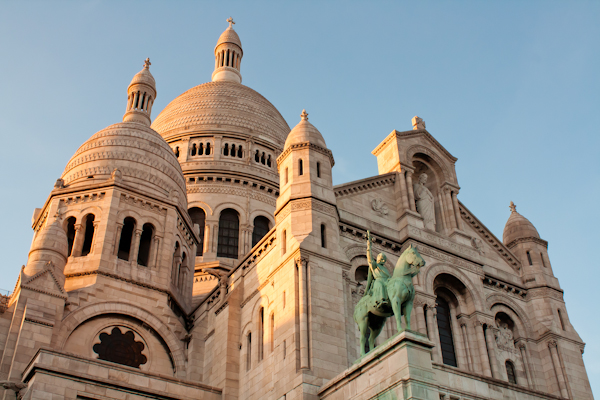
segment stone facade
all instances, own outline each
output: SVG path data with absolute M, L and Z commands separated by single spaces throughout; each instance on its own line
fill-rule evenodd
M 231 23 L 216 45 L 213 80 L 187 91 L 170 103 L 151 124 L 151 111 L 157 91 L 148 60 L 130 84 L 124 121 L 97 132 L 74 154 L 44 205 L 33 214 L 34 241 L 13 293 L 0 301 L 0 371 L 5 399 L 315 399 L 593 399 L 581 354 L 585 345 L 570 323 L 559 281 L 554 277 L 545 242 L 531 223 L 512 206 L 502 241 L 497 238 L 456 198 L 460 189 L 454 166 L 456 159 L 427 131 L 423 119 L 413 117 L 413 130 L 391 132 L 374 151 L 380 175 L 336 186 L 332 182 L 334 156 L 304 110 L 298 124 L 291 130 L 276 108 L 257 92 L 241 84 L 242 43 Z M 416 291 L 412 330 L 396 335 L 395 321 L 388 319 L 375 350 L 359 359 L 359 333 L 353 318 L 354 307 L 364 292 L 367 269 L 365 236 L 368 229 L 375 238 L 373 250 L 387 254 L 390 271 L 404 249 L 413 244 L 427 263 L 413 280 Z

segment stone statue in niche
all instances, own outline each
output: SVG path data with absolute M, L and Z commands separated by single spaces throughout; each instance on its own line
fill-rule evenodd
M 387 206 L 383 201 L 381 198 L 377 198 L 373 200 L 372 199 L 371 205 L 373 210 L 379 214 L 379 215 L 384 216 L 388 215 L 389 211 Z
M 371 245 L 374 239 L 367 230 L 367 256 L 369 267 L 367 282 L 363 297 L 359 301 L 354 310 L 354 320 L 358 324 L 360 332 L 360 344 L 361 356 L 364 356 L 368 339 L 368 351 L 375 349 L 375 340 L 382 330 L 387 318 L 393 314 L 396 318 L 398 332 L 402 332 L 402 316 L 404 316 L 407 330 L 411 329 L 410 323 L 415 291 L 412 279 L 425 264 L 416 247 L 411 244 L 401 255 L 391 276 L 385 266 L 386 258 L 385 254 L 381 253 L 374 260 L 372 256 Z
M 497 322 L 498 330 L 496 334 L 496 340 L 497 344 L 500 349 L 515 349 L 514 343 L 514 339 L 513 334 L 507 323 L 499 320 Z
M 430 230 L 435 231 L 435 226 L 436 224 L 435 219 L 434 196 L 425 185 L 428 177 L 424 172 L 419 177 L 418 182 L 413 187 L 416 206 L 417 210 L 424 220 L 425 228 Z

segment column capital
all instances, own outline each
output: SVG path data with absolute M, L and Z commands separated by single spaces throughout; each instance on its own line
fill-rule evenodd
M 557 346 L 557 341 L 553 339 L 549 341 L 548 342 L 547 344 L 549 349 L 555 348 L 556 350 Z
M 295 259 L 295 261 L 297 266 L 301 266 L 306 267 L 307 265 L 309 260 L 308 257 L 304 257 L 300 256 Z

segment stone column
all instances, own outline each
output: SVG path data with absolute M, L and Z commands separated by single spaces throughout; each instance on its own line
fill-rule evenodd
M 421 303 L 418 303 L 416 307 L 416 314 L 418 326 L 417 325 L 417 330 L 421 333 L 425 335 L 428 335 L 427 330 L 427 326 L 425 322 L 424 308 L 425 304 Z
M 300 369 L 309 369 L 309 359 L 308 326 L 307 294 L 307 267 L 308 259 L 298 258 L 296 262 L 298 268 L 299 288 L 299 301 L 300 337 Z
M 548 347 L 550 351 L 553 365 L 555 373 L 562 397 L 569 398 L 569 395 L 566 386 L 566 382 L 562 370 L 558 353 L 557 344 L 556 340 L 550 340 L 548 343 Z
M 222 137 L 220 136 L 214 136 L 214 149 L 212 149 L 214 155 L 213 159 L 216 160 L 220 159 L 222 155 L 222 147 L 221 143 L 222 141 Z
M 97 241 L 98 231 L 99 221 L 94 221 L 93 224 L 94 229 L 94 233 L 92 238 L 92 242 L 89 255 L 90 254 L 94 254 L 95 252 L 95 248 Z
M 484 375 L 490 377 L 492 376 L 490 368 L 490 362 L 487 349 L 483 328 L 483 322 L 479 321 L 475 321 L 475 328 L 477 336 L 477 340 L 479 347 L 480 358 L 482 371 Z
M 436 347 L 433 350 L 434 358 L 434 362 L 443 363 L 443 359 L 441 349 L 441 344 L 439 335 L 439 331 L 437 323 L 437 310 L 436 306 L 432 306 L 434 307 L 430 307 L 432 323 L 432 329 L 433 337 L 429 338 L 435 343 Z
M 407 191 L 407 184 L 406 180 L 405 173 L 402 169 L 398 174 L 400 183 L 400 189 L 403 207 L 405 210 L 410 208 L 409 207 L 409 203 Z
M 442 229 L 442 231 L 444 231 L 450 227 L 447 227 L 447 221 L 445 217 L 445 215 L 443 211 L 444 205 L 443 197 L 442 196 L 441 191 L 437 192 L 438 198 L 438 202 L 441 212 L 441 218 L 439 218 L 439 222 L 437 219 L 436 221 L 436 225 L 441 225 Z
M 457 192 L 453 191 L 452 194 L 452 201 L 454 209 L 457 226 L 458 230 L 463 230 L 463 222 L 460 213 L 460 209 L 458 203 L 457 196 Z
M 148 265 L 149 268 L 153 268 L 157 265 L 158 261 L 157 260 L 159 244 L 160 244 L 160 237 L 159 237 L 155 235 L 153 239 L 150 254 Z
M 81 254 L 85 233 L 82 224 L 75 224 L 74 229 L 75 227 L 75 233 L 72 250 L 71 254 L 73 257 L 77 257 L 81 256 Z
M 135 265 L 137 264 L 137 260 L 139 249 L 140 238 L 141 236 L 142 230 L 136 228 L 135 233 L 135 237 L 133 241 L 132 242 L 132 247 L 130 251 L 130 259 L 129 261 L 133 264 L 131 265 Z
M 444 194 L 446 206 L 446 212 L 447 218 L 449 222 L 449 228 L 452 229 L 456 229 L 457 227 L 455 218 L 454 213 L 454 209 L 452 203 L 451 192 L 450 188 L 446 186 L 444 189 Z
M 408 200 L 410 208 L 410 210 L 415 211 L 416 211 L 416 206 L 414 196 L 414 192 L 412 180 L 412 171 L 408 170 L 406 172 L 406 177 L 408 193 Z
M 503 379 L 498 368 L 498 364 L 496 356 L 495 347 L 495 336 L 493 333 L 492 329 L 489 324 L 485 332 L 486 336 L 488 349 L 488 353 L 490 361 L 492 373 L 492 377 L 499 379 Z
M 460 324 L 461 330 L 462 333 L 464 346 L 466 354 L 467 362 L 468 369 L 471 371 L 474 371 L 473 365 L 473 361 L 471 356 L 471 352 L 469 344 L 469 341 L 467 333 L 467 327 L 465 322 L 461 320 Z
M 121 223 L 117 223 L 116 236 L 115 234 L 114 247 L 113 254 L 117 256 L 119 248 L 121 232 L 123 227 L 123 224 Z
M 523 364 L 523 368 L 525 373 L 529 388 L 533 389 L 535 390 L 529 369 L 529 361 L 527 355 L 526 346 L 523 342 L 518 344 L 518 348 L 520 351 L 521 355 Z
M 204 232 L 203 243 L 199 245 L 203 245 L 203 256 L 210 252 L 210 247 L 211 229 L 210 224 L 206 223 L 205 224 L 204 228 Z

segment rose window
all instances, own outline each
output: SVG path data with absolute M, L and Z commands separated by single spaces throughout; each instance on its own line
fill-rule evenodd
M 117 327 L 114 327 L 110 334 L 104 332 L 99 335 L 100 343 L 93 345 L 93 351 L 98 354 L 98 359 L 112 362 L 137 368 L 142 364 L 147 363 L 147 357 L 141 353 L 145 347 L 144 343 L 135 340 L 134 333 L 130 330 L 124 333 Z

